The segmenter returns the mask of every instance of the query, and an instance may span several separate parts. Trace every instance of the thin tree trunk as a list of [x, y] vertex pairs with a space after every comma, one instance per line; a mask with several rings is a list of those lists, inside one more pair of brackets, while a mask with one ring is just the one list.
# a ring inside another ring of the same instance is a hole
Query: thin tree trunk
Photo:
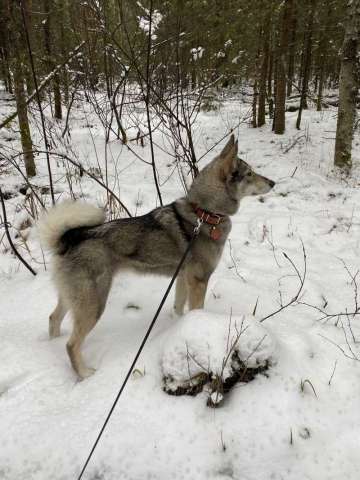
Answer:
[[[66, 32], [67, 31], [66, 26], [70, 24], [69, 15], [69, 6], [67, 0], [62, 0], [58, 5], [58, 10], [59, 32], [59, 50], [61, 53], [61, 61], [64, 61], [68, 54], [68, 45], [67, 40], [68, 40]], [[62, 84], [63, 90], [64, 105], [69, 108], [69, 77], [68, 72], [65, 66], [59, 73], [60, 83], [60, 87]]]
[[[23, 68], [25, 62], [23, 28], [21, 21], [21, 12], [18, 5], [10, 0], [8, 3], [9, 18], [11, 22], [9, 36], [10, 56], [12, 64], [14, 87], [21, 141], [26, 173], [27, 177], [32, 177], [36, 175], [36, 168], [32, 151], [33, 147], [30, 130], [24, 85], [25, 74]], [[22, 0], [25, 11], [27, 7], [26, 0]]]
[[[53, 22], [51, 22], [53, 14], [50, 8], [49, 0], [44, 0], [43, 6], [46, 14], [46, 19], [43, 24], [45, 45], [47, 56], [48, 70], [51, 71], [54, 69], [55, 63], [53, 59], [54, 54], [53, 50], [54, 50], [53, 46], [51, 28], [53, 28]], [[60, 79], [58, 72], [54, 76], [52, 83], [54, 98], [54, 117], [58, 119], [62, 119], [62, 106], [61, 102]], [[52, 3], [52, 8], [55, 8], [55, 2]]]
[[322, 109], [323, 92], [325, 80], [325, 73], [327, 61], [328, 47], [329, 37], [327, 31], [330, 26], [331, 12], [330, 5], [327, 9], [325, 27], [324, 32], [322, 30], [319, 44], [318, 67], [318, 82], [317, 89], [318, 93], [317, 102], [317, 111], [321, 111]]
[[265, 118], [266, 96], [266, 83], [269, 64], [270, 42], [270, 35], [271, 13], [271, 9], [270, 7], [265, 19], [264, 32], [263, 34], [264, 38], [262, 52], [261, 67], [259, 85], [259, 96], [258, 119], [258, 125], [259, 127], [265, 124]]
[[299, 92], [301, 92], [302, 86], [302, 80], [304, 75], [305, 55], [306, 36], [306, 32], [303, 33], [300, 60], [298, 71], [297, 82], [297, 88]]
[[[34, 89], [34, 84], [32, 76], [31, 69], [29, 63], [29, 61], [26, 61], [23, 67], [23, 74], [24, 72], [27, 93], [29, 96]], [[28, 28], [28, 32], [30, 39], [32, 38], [32, 34], [33, 30], [31, 13], [32, 7], [32, 0], [26, 0], [26, 8], [24, 11]]]
[[2, 46], [1, 48], [0, 46], [0, 61], [3, 79], [4, 79], [5, 86], [5, 90], [9, 92], [9, 93], [13, 93], [12, 85], [12, 81], [10, 71], [8, 59], [8, 54], [6, 46]]
[[325, 50], [326, 46], [320, 47], [321, 49], [320, 58], [319, 63], [320, 61], [319, 69], [318, 86], [317, 107], [317, 111], [321, 111], [322, 109], [323, 92], [325, 77], [325, 57], [326, 55]]
[[[254, 68], [253, 78], [254, 76], [253, 90], [252, 113], [252, 125], [254, 129], [258, 126], [257, 119], [257, 106], [259, 93], [258, 88], [259, 63], [260, 51], [259, 47], [258, 49], [255, 57]], [[258, 36], [258, 45], [261, 45], [262, 31], [260, 28]]]
[[286, 90], [286, 57], [289, 38], [290, 24], [293, 0], [284, 0], [280, 44], [278, 50], [277, 60], [276, 77], [275, 111], [274, 120], [274, 132], [277, 134], [283, 134], [285, 130], [285, 112]]
[[274, 53], [272, 49], [270, 47], [269, 58], [269, 64], [267, 80], [267, 95], [269, 99], [273, 97], [273, 88], [272, 88], [274, 64]]
[[290, 38], [289, 51], [288, 69], [287, 78], [287, 97], [290, 97], [292, 93], [293, 82], [294, 76], [295, 56], [296, 48], [296, 41], [297, 19], [296, 4], [293, 4], [291, 14]]
[[10, 22], [10, 14], [9, 5], [4, 2], [0, 4], [0, 54], [1, 68], [3, 73], [3, 77], [5, 82], [5, 88], [9, 93], [13, 93], [11, 73], [10, 68], [9, 55], [11, 43], [9, 36], [11, 31]]
[[109, 64], [107, 50], [107, 32], [108, 28], [107, 21], [107, 0], [102, 0], [102, 18], [104, 25], [102, 38], [103, 42], [103, 70], [105, 77], [106, 88], [107, 94], [108, 99], [110, 100], [112, 95], [110, 85]]
[[307, 100], [308, 86], [310, 74], [312, 51], [312, 42], [313, 30], [314, 18], [317, 0], [311, 0], [308, 18], [308, 25], [307, 29], [305, 46], [304, 57], [304, 67], [301, 92], [300, 105], [296, 124], [296, 128], [300, 129], [302, 115], [302, 111], [307, 108]]
[[334, 164], [348, 172], [352, 168], [351, 152], [354, 126], [356, 115], [356, 100], [359, 88], [360, 78], [358, 55], [360, 46], [360, 0], [348, 1], [347, 10], [348, 8], [344, 40], [342, 50], [339, 90], [339, 101], [337, 125]]
[[252, 127], [255, 128], [258, 126], [257, 119], [257, 104], [258, 92], [258, 88], [257, 73], [256, 71], [253, 86], [253, 91], [252, 110]]
[[56, 74], [55, 73], [53, 82], [54, 96], [54, 108], [55, 106], [54, 113], [54, 117], [58, 119], [62, 119], [62, 108], [61, 97], [60, 82], [60, 78], [58, 74]]
[[26, 100], [24, 86], [24, 74], [21, 61], [17, 56], [15, 56], [13, 65], [14, 71], [14, 86], [20, 133], [21, 137], [21, 141], [27, 177], [32, 177], [36, 175], [36, 170], [33, 153], [33, 146], [30, 131], [28, 119]]

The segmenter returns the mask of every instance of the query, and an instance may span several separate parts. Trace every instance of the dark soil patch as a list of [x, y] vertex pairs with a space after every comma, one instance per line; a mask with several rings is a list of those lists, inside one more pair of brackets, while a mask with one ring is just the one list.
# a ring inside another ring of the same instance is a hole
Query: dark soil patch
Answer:
[[261, 374], [265, 375], [270, 366], [270, 362], [254, 367], [250, 367], [240, 359], [237, 352], [234, 352], [231, 358], [231, 370], [230, 375], [225, 378], [221, 375], [211, 372], [201, 372], [192, 377], [181, 382], [175, 380], [170, 376], [163, 377], [163, 390], [170, 395], [179, 396], [184, 395], [195, 396], [204, 390], [208, 393], [207, 406], [214, 408], [218, 407], [223, 401], [226, 394], [238, 383], [247, 383], [253, 380], [257, 375]]

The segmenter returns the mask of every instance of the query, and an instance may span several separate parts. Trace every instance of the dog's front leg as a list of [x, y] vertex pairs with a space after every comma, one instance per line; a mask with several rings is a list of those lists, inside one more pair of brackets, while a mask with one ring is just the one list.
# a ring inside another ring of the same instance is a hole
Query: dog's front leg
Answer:
[[186, 302], [188, 294], [185, 274], [183, 272], [179, 274], [179, 275], [176, 282], [176, 287], [175, 300], [174, 307], [176, 314], [180, 316], [183, 315]]
[[190, 310], [203, 308], [209, 277], [201, 278], [197, 277], [192, 271], [189, 271], [187, 277], [188, 288], [189, 304], [189, 308]]

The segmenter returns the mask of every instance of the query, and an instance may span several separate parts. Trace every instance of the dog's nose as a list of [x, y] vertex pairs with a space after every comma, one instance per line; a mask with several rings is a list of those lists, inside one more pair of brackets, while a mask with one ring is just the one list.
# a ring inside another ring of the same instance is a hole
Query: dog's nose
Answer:
[[269, 179], [268, 182], [271, 188], [273, 188], [275, 186], [275, 182]]

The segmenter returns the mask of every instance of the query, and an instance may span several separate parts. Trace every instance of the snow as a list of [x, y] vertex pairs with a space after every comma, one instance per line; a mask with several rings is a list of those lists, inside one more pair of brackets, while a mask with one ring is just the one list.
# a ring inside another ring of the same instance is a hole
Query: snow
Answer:
[[239, 358], [251, 368], [260, 365], [264, 365], [267, 360], [275, 364], [274, 351], [274, 342], [269, 333], [255, 318], [250, 316], [234, 317], [231, 314], [227, 320], [225, 314], [217, 314], [200, 310], [196, 310], [189, 313], [177, 324], [169, 330], [169, 337], [165, 344], [162, 359], [162, 368], [164, 375], [172, 377], [174, 381], [179, 382], [186, 380], [202, 372], [211, 372], [226, 379], [231, 373], [231, 362], [225, 360], [230, 351], [239, 353]]
[[[354, 138], [354, 174], [348, 181], [332, 170], [336, 110], [330, 109], [323, 112], [304, 111], [301, 133], [295, 129], [296, 112], [287, 114], [287, 130], [285, 136], [274, 136], [269, 125], [253, 130], [244, 121], [235, 131], [239, 138], [240, 156], [259, 172], [277, 182], [274, 190], [262, 198], [252, 197], [243, 200], [219, 266], [211, 278], [203, 312], [197, 311], [177, 319], [172, 310], [172, 292], [90, 463], [84, 479], [128, 479], [257, 480], [342, 479], [357, 480], [359, 475], [360, 410], [359, 317], [336, 316], [336, 312], [354, 312], [360, 244], [359, 135]], [[116, 279], [103, 317], [84, 344], [84, 357], [98, 371], [90, 378], [78, 383], [70, 367], [65, 348], [71, 325], [69, 317], [65, 319], [62, 337], [48, 341], [47, 318], [57, 300], [46, 256], [46, 271], [35, 228], [31, 228], [26, 243], [16, 236], [30, 203], [21, 195], [6, 200], [12, 235], [23, 255], [39, 273], [35, 278], [12, 256], [3, 237], [0, 243], [0, 343], [0, 479], [63, 480], [77, 477], [168, 284], [168, 279], [124, 273]], [[216, 410], [206, 407], [206, 391], [194, 397], [167, 395], [162, 389], [164, 369], [182, 377], [187, 374], [186, 345], [217, 368], [221, 368], [231, 316], [233, 325], [250, 325], [239, 339], [239, 350], [246, 358], [266, 332], [265, 341], [249, 360], [273, 359], [266, 376], [258, 375], [253, 381], [235, 386]], [[107, 146], [109, 184], [133, 214], [141, 214], [158, 205], [150, 166], [139, 161], [113, 138]], [[89, 105], [78, 105], [70, 124], [72, 150], [87, 168], [98, 166], [94, 149], [95, 145], [100, 166], [104, 167], [105, 133]], [[236, 99], [223, 98], [220, 111], [199, 114], [195, 131], [196, 149], [199, 157], [244, 116], [250, 107]], [[57, 199], [68, 197], [70, 177], [74, 193], [102, 206], [107, 201], [103, 189], [85, 176], [80, 177], [60, 160], [52, 163]], [[184, 194], [169, 155], [154, 147], [165, 202]], [[259, 324], [261, 319], [292, 299], [300, 283], [284, 251], [302, 273], [304, 268], [301, 240], [305, 247], [307, 272], [301, 304], [293, 305]], [[13, 169], [0, 159], [1, 185], [13, 192], [22, 182]], [[4, 154], [18, 149], [19, 136], [14, 125], [12, 130], [0, 131], [0, 140]], [[36, 157], [39, 173], [33, 185], [47, 185], [46, 165], [42, 156]], [[143, 159], [150, 160], [150, 146], [130, 145]], [[221, 148], [221, 144], [199, 163], [204, 166]], [[5, 116], [12, 104], [3, 103], [0, 112]], [[163, 136], [157, 131], [155, 142], [164, 146]], [[335, 318], [324, 318], [323, 310]], [[257, 302], [255, 319], [252, 315]]]
[[[162, 16], [162, 15], [159, 11], [155, 10], [151, 13], [151, 38], [155, 40], [157, 36], [154, 32], [158, 29], [163, 17]], [[148, 17], [138, 17], [139, 27], [143, 31], [148, 34], [150, 29], [150, 11], [142, 6], [141, 5], [139, 1], [138, 4], [145, 12], [147, 16]]]
[[195, 47], [190, 50], [190, 52], [192, 56], [195, 61], [202, 58], [203, 54], [205, 50], [203, 47], [199, 46], [200, 47]]

